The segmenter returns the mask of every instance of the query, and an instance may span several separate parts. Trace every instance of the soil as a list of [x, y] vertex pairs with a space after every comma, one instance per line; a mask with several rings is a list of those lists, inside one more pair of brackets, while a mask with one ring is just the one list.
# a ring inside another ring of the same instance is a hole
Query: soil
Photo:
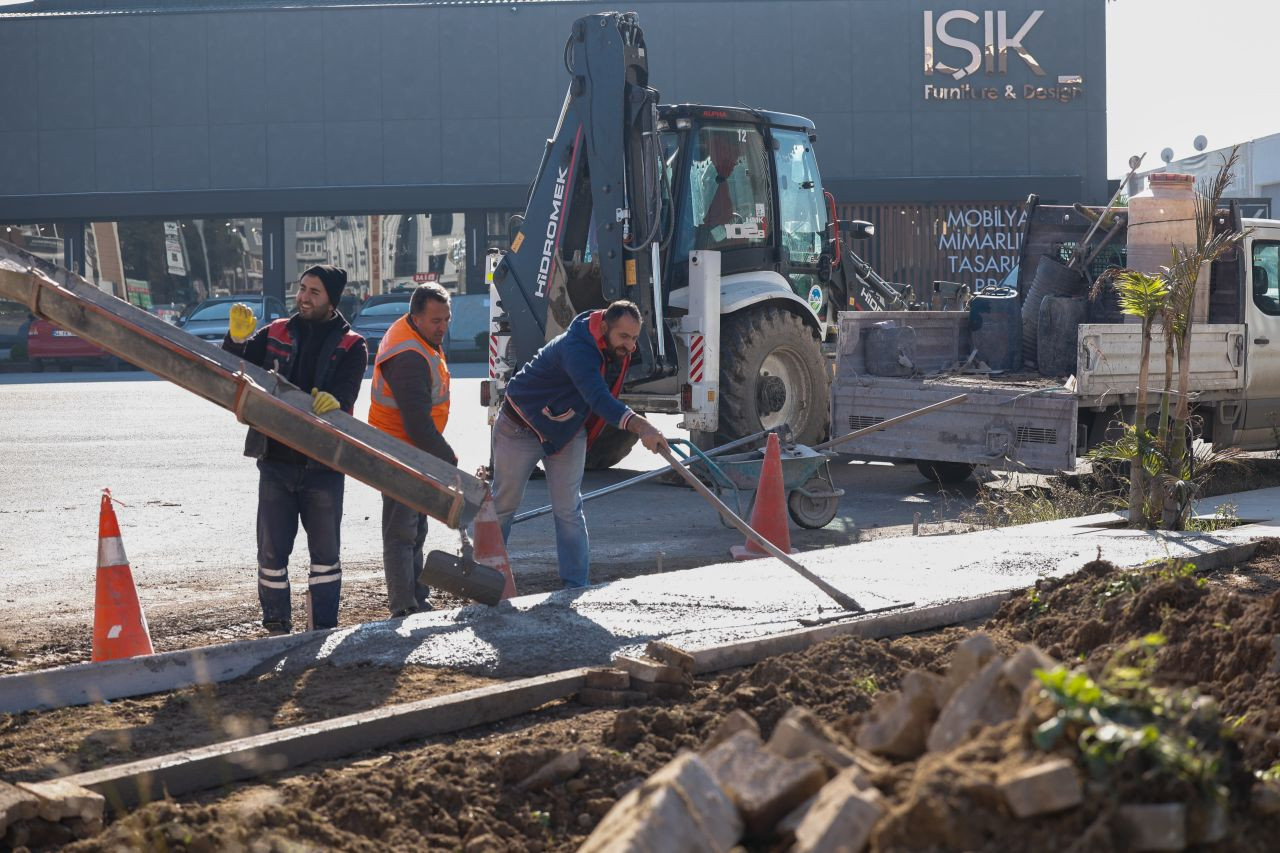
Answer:
[[[179, 850], [446, 849], [472, 851], [556, 851], [575, 849], [619, 797], [684, 748], [698, 748], [726, 713], [738, 707], [756, 717], [766, 738], [787, 707], [803, 705], [827, 721], [839, 736], [851, 737], [880, 692], [893, 689], [912, 668], [943, 672], [957, 643], [978, 629], [989, 634], [1003, 653], [1031, 640], [1062, 661], [1080, 662], [1095, 675], [1123, 643], [1158, 630], [1168, 638], [1157, 659], [1158, 678], [1215, 696], [1241, 733], [1239, 750], [1227, 744], [1222, 753], [1232, 775], [1231, 834], [1219, 850], [1274, 850], [1280, 819], [1250, 817], [1243, 807], [1253, 772], [1275, 764], [1280, 723], [1280, 674], [1272, 673], [1271, 637], [1280, 632], [1280, 542], [1271, 541], [1249, 563], [1199, 576], [1168, 565], [1123, 572], [1100, 560], [1062, 581], [1048, 581], [1007, 603], [989, 623], [888, 640], [844, 638], [713, 677], [697, 679], [688, 698], [627, 709], [589, 709], [567, 700], [510, 721], [333, 762], [318, 763], [264, 783], [232, 786], [197, 797], [153, 803], [112, 823], [101, 836], [73, 845], [69, 850]], [[873, 779], [893, 806], [873, 838], [873, 850], [1122, 850], [1129, 844], [1108, 821], [1118, 801], [1140, 802], [1172, 795], [1137, 774], [1087, 786], [1083, 806], [1050, 818], [1014, 822], [1004, 811], [992, 783], [1001, 772], [1035, 759], [1034, 750], [1015, 722], [989, 728], [955, 750], [893, 765]], [[563, 751], [584, 749], [581, 771], [571, 779], [539, 790], [519, 791], [515, 785]], [[771, 850], [769, 840], [758, 840], [748, 849]], [[306, 713], [299, 703], [277, 713]]]

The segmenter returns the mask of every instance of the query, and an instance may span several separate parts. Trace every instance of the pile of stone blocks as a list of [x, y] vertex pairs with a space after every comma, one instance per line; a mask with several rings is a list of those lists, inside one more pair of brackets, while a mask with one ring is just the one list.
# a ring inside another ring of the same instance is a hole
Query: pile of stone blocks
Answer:
[[726, 715], [698, 752], [685, 752], [626, 795], [608, 813], [582, 847], [582, 851], [728, 851], [744, 839], [777, 839], [804, 853], [862, 849], [876, 822], [887, 811], [883, 797], [870, 781], [870, 775], [884, 771], [886, 763], [844, 742], [805, 709], [793, 708], [780, 720], [768, 742], [762, 740], [757, 722], [742, 710]]
[[649, 643], [642, 656], [618, 655], [613, 658], [611, 667], [590, 670], [586, 677], [586, 686], [579, 690], [578, 699], [582, 704], [596, 707], [623, 706], [643, 704], [653, 699], [681, 699], [687, 696], [692, 685], [693, 656], [664, 642], [655, 641]]
[[40, 782], [22, 782], [12, 785], [0, 781], [0, 849], [10, 850], [21, 847], [51, 848], [95, 835], [102, 830], [105, 804], [103, 796], [87, 789], [59, 780]]
[[[999, 654], [991, 638], [975, 634], [958, 645], [945, 676], [918, 670], [905, 676], [898, 691], [884, 694], [850, 743], [807, 710], [794, 706], [778, 721], [766, 742], [755, 719], [740, 709], [723, 717], [698, 752], [685, 752], [619, 800], [580, 849], [587, 851], [729, 851], [743, 843], [799, 853], [856, 853], [867, 848], [878, 823], [892, 808], [880, 788], [892, 792], [892, 762], [912, 761], [926, 754], [952, 751], [986, 727], [1014, 720], [1034, 727], [1040, 688], [1034, 671], [1053, 669], [1058, 663], [1032, 644], [1007, 657]], [[1187, 804], [1117, 805], [1111, 828], [1133, 850], [1181, 850], [1193, 844], [1221, 842], [1227, 835], [1226, 811]], [[1012, 822], [1076, 809], [1084, 802], [1085, 782], [1076, 761], [1059, 755], [1030, 753], [1031, 761], [994, 779], [994, 789]], [[1260, 782], [1255, 791], [1253, 809], [1259, 813], [1280, 813], [1280, 787]]]

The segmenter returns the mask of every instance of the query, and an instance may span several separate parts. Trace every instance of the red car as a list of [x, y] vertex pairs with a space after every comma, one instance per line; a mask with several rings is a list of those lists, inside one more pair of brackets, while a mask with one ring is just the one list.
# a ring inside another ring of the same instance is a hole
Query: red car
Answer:
[[119, 359], [70, 332], [60, 329], [47, 320], [37, 317], [31, 321], [28, 331], [28, 357], [34, 369], [39, 372], [56, 366], [64, 371], [69, 371], [77, 364], [97, 366], [101, 369], [114, 370], [120, 366]]

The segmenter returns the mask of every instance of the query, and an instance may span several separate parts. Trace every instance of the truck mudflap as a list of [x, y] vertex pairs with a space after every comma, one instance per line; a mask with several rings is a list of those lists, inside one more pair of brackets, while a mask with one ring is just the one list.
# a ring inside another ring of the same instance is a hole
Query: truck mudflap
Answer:
[[[1087, 402], [1095, 397], [1133, 396], [1138, 384], [1141, 347], [1141, 327], [1137, 324], [1081, 324], [1079, 328], [1077, 367], [1078, 394]], [[1219, 392], [1243, 390], [1245, 382], [1247, 327], [1243, 324], [1197, 324], [1192, 328], [1190, 390], [1194, 392]], [[1164, 335], [1158, 327], [1153, 331], [1148, 386], [1152, 389], [1162, 388], [1164, 380]]]
[[0, 240], [0, 297], [24, 304], [32, 312], [126, 360], [235, 413], [239, 421], [457, 529], [472, 521], [488, 491], [480, 480], [339, 410], [321, 417], [312, 413], [310, 395], [273, 373], [243, 360], [99, 289], [78, 276]]
[[922, 385], [919, 381], [878, 377], [872, 382], [847, 380], [833, 387], [832, 410], [832, 438], [879, 423], [889, 418], [964, 393], [969, 399], [935, 414], [924, 416], [887, 431], [873, 433], [843, 445], [840, 452], [862, 457], [957, 462], [999, 469], [1051, 473], [1076, 467], [1077, 434], [1077, 399], [1065, 390], [985, 388], [972, 384], [939, 382]]

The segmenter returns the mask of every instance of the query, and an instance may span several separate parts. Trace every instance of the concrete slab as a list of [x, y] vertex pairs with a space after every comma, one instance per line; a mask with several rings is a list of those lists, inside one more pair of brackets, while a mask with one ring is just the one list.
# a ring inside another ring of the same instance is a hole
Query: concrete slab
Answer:
[[[703, 672], [744, 663], [841, 633], [901, 633], [983, 616], [1002, 600], [1002, 594], [1031, 585], [1039, 577], [1068, 575], [1099, 554], [1120, 566], [1134, 566], [1158, 559], [1182, 557], [1202, 564], [1232, 562], [1248, 555], [1241, 545], [1266, 536], [1280, 536], [1280, 523], [1249, 524], [1214, 533], [1170, 533], [1111, 529], [1118, 516], [1098, 516], [954, 535], [883, 539], [796, 555], [803, 565], [872, 609], [913, 601], [913, 608], [869, 619], [813, 628], [811, 620], [841, 616], [823, 593], [774, 559], [729, 563], [627, 579], [584, 589], [519, 597], [494, 608], [477, 605], [272, 641], [258, 640], [102, 665], [85, 664], [0, 679], [0, 697], [6, 707], [41, 683], [40, 700], [26, 707], [72, 704], [176, 688], [197, 681], [222, 681], [253, 670], [303, 671], [319, 664], [448, 667], [492, 677], [522, 678], [559, 670], [607, 664], [616, 653], [640, 654], [649, 641], [661, 638], [685, 650], [705, 650], [697, 669]], [[1217, 498], [1216, 503], [1235, 503], [1242, 518], [1280, 518], [1279, 488]]]
[[[446, 666], [495, 677], [525, 677], [553, 669], [605, 664], [614, 653], [639, 654], [647, 642], [660, 637], [684, 649], [698, 649], [802, 630], [806, 619], [835, 615], [828, 598], [775, 560], [763, 559], [634, 578], [585, 589], [520, 597], [495, 608], [473, 606], [454, 611], [417, 614], [397, 623], [375, 623], [337, 631], [285, 654], [277, 666], [282, 672], [303, 669], [322, 661], [341, 666], [361, 664]], [[1280, 536], [1280, 526], [1255, 524], [1212, 533], [1171, 533], [1116, 530], [1059, 522], [958, 535], [882, 540], [796, 555], [805, 566], [872, 609], [911, 600], [920, 610], [1029, 586], [1039, 577], [1067, 575], [1099, 555], [1125, 567], [1176, 556], [1205, 563], [1209, 556], [1265, 536]]]

